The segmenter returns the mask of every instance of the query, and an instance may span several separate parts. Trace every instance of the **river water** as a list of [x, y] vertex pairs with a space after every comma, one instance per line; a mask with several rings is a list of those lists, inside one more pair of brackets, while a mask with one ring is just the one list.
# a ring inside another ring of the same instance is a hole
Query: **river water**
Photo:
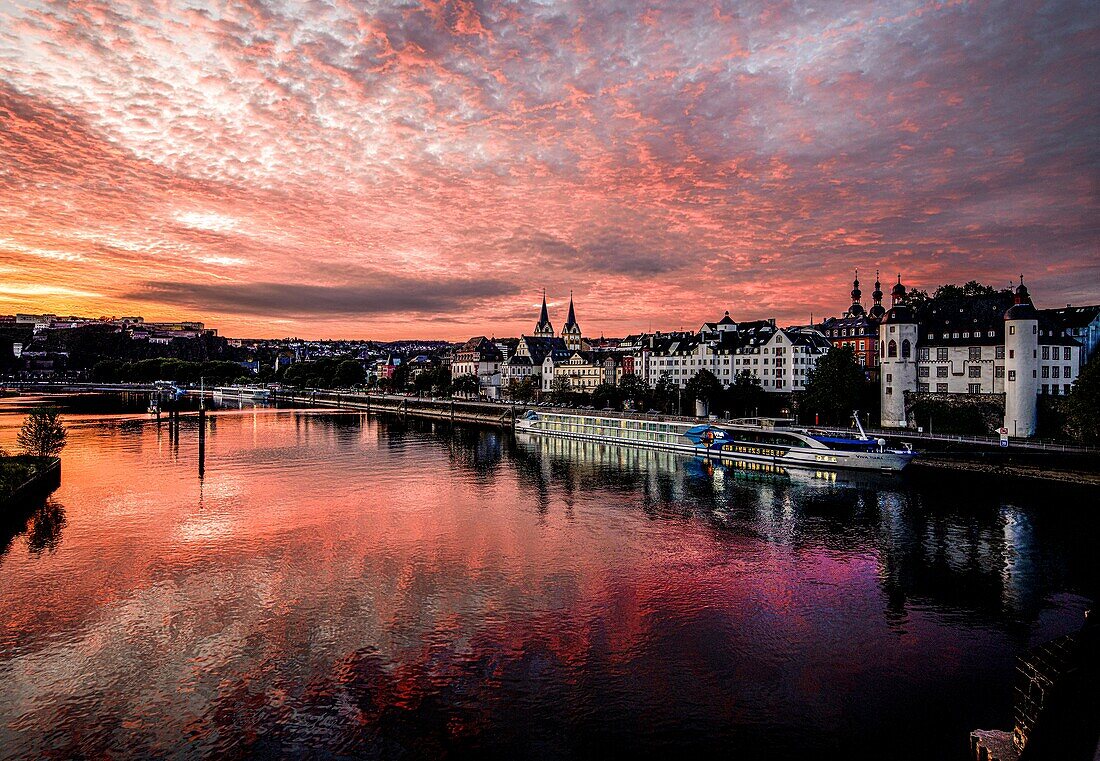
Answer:
[[[128, 757], [508, 758], [666, 757], [674, 750], [700, 757], [964, 759], [971, 728], [1011, 728], [1013, 658], [1032, 645], [1079, 628], [1084, 610], [1098, 599], [1095, 492], [963, 478], [849, 478], [710, 466], [687, 457], [558, 441], [517, 441], [502, 431], [315, 410], [236, 409], [209, 415], [204, 477], [198, 477], [197, 419], [185, 417], [178, 434], [142, 413], [100, 410], [85, 398], [71, 401], [62, 485], [42, 507], [0, 534], [0, 755], [13, 758]], [[0, 447], [12, 448], [26, 398], [0, 400]]]

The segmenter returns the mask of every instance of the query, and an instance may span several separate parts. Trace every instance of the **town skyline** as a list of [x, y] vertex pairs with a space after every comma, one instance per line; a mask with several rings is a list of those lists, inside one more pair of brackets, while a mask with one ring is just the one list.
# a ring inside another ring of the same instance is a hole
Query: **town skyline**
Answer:
[[1048, 305], [1100, 302], [1099, 104], [1090, 74], [1100, 63], [1100, 8], [1093, 2], [992, 8], [970, 3], [882, 2], [862, 7], [702, 3], [449, 3], [367, 8], [345, 1], [306, 10], [293, 2], [216, 7], [106, 3], [59, 4], [32, 0], [0, 6], [0, 312], [155, 313], [161, 319], [207, 319], [230, 335], [458, 339], [473, 333], [519, 335], [543, 286], [559, 304], [574, 291], [588, 333], [684, 327], [716, 308], [795, 323], [839, 309], [854, 269], [919, 286], [978, 279], [999, 287], [1022, 271]]
[[[52, 315], [59, 318], [73, 317], [85, 320], [123, 321], [134, 317], [148, 323], [177, 322], [197, 322], [227, 338], [264, 341], [297, 340], [316, 342], [367, 341], [382, 343], [429, 341], [460, 344], [468, 340], [471, 335], [502, 339], [536, 335], [539, 312], [545, 297], [551, 323], [558, 329], [565, 323], [573, 292], [567, 292], [563, 301], [557, 301], [539, 290], [538, 301], [531, 304], [525, 320], [521, 320], [514, 332], [495, 332], [477, 329], [476, 323], [470, 323], [473, 329], [469, 334], [454, 336], [433, 336], [409, 334], [381, 337], [365, 333], [360, 335], [316, 335], [287, 333], [253, 334], [232, 334], [210, 317], [199, 312], [183, 312], [169, 316], [157, 313], [151, 315], [116, 315], [55, 312], [33, 308], [5, 311], [0, 308], [0, 317], [22, 315]], [[804, 320], [785, 320], [775, 314], [737, 312], [721, 305], [700, 307], [702, 312], [697, 319], [682, 318], [673, 325], [640, 324], [625, 318], [610, 317], [594, 304], [590, 318], [583, 302], [576, 300], [577, 321], [585, 338], [594, 340], [600, 338], [616, 339], [632, 335], [659, 333], [694, 332], [699, 326], [720, 319], [724, 312], [742, 322], [770, 321], [783, 326], [815, 326], [847, 312], [852, 303], [850, 293], [853, 283], [850, 279], [836, 296], [832, 305], [821, 312], [808, 312]], [[963, 283], [942, 283], [912, 286], [898, 273], [894, 279], [881, 278], [882, 288], [888, 293], [895, 282], [904, 281], [908, 290], [931, 294], [941, 286], [961, 286]], [[853, 278], [861, 278], [863, 307], [869, 308], [873, 304], [872, 288], [881, 276], [878, 272], [869, 280], [853, 271]], [[1064, 306], [1087, 306], [1084, 302], [1076, 304], [1060, 304], [1051, 302], [1040, 294], [1037, 300], [1037, 306], [1054, 309]], [[985, 281], [974, 279], [979, 284], [1011, 292], [1020, 282], [1009, 281], [999, 288], [988, 277]], [[617, 324], [626, 326], [622, 331], [614, 332], [599, 329], [600, 324]]]

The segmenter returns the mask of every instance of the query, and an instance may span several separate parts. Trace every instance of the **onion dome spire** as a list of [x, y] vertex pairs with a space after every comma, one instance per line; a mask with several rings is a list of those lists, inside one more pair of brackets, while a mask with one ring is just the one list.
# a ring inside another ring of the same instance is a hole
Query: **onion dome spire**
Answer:
[[848, 311], [849, 315], [854, 317], [861, 316], [865, 313], [861, 301], [862, 292], [860, 289], [860, 282], [858, 278], [858, 268], [855, 273], [855, 278], [853, 281], [853, 288], [851, 292], [852, 304]]
[[1004, 320], [1034, 319], [1038, 319], [1038, 312], [1034, 307], [1028, 290], [1026, 286], [1023, 282], [1023, 277], [1021, 274], [1019, 286], [1015, 289], [1014, 305], [1009, 308], [1005, 314]]
[[892, 289], [891, 293], [893, 305], [896, 305], [906, 297], [906, 289], [901, 280], [901, 276], [899, 272], [897, 282]]
[[1015, 298], [1014, 300], [1015, 304], [1031, 303], [1029, 292], [1024, 282], [1024, 277], [1021, 273], [1020, 278], [1020, 283], [1015, 292]]
[[883, 293], [881, 285], [879, 272], [876, 269], [876, 278], [872, 295], [874, 304], [868, 314], [873, 318], [880, 320], [885, 314], [885, 310], [882, 305]]

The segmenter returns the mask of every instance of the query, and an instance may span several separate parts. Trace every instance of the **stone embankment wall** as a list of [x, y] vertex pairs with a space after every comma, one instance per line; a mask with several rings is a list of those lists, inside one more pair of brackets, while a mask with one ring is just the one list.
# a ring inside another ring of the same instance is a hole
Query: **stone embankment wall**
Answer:
[[15, 486], [11, 491], [0, 495], [0, 513], [4, 513], [34, 500], [43, 498], [60, 486], [61, 474], [61, 458], [53, 457], [44, 465], [36, 469], [34, 473], [24, 482]]
[[906, 392], [905, 398], [907, 418], [911, 425], [923, 427], [925, 431], [966, 435], [989, 435], [997, 431], [1003, 425], [1005, 399], [1004, 394], [947, 394]]

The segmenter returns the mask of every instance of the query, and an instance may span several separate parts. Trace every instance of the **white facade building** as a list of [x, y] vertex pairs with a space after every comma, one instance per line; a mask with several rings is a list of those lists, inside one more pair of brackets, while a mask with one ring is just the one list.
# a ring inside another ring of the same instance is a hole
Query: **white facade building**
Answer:
[[1058, 321], [1035, 309], [1025, 286], [1021, 283], [1014, 295], [1006, 293], [930, 302], [915, 309], [905, 304], [905, 288], [899, 284], [894, 291], [894, 305], [880, 327], [880, 392], [883, 427], [909, 427], [913, 425], [907, 414], [907, 394], [939, 394], [1003, 395], [1004, 399], [1004, 426], [1012, 436], [1034, 436], [1037, 420], [1037, 397], [1043, 395], [1069, 395], [1080, 371], [1083, 348]]
[[648, 336], [635, 351], [634, 362], [635, 372], [652, 387], [664, 375], [676, 386], [682, 388], [699, 370], [708, 370], [725, 386], [731, 385], [739, 374], [746, 373], [758, 380], [763, 390], [773, 393], [788, 393], [805, 389], [810, 372], [820, 357], [829, 351], [831, 344], [821, 331], [811, 328], [778, 328], [773, 321], [757, 321], [738, 324], [731, 320], [728, 311], [721, 322], [704, 324], [698, 334], [679, 333], [666, 336]]

